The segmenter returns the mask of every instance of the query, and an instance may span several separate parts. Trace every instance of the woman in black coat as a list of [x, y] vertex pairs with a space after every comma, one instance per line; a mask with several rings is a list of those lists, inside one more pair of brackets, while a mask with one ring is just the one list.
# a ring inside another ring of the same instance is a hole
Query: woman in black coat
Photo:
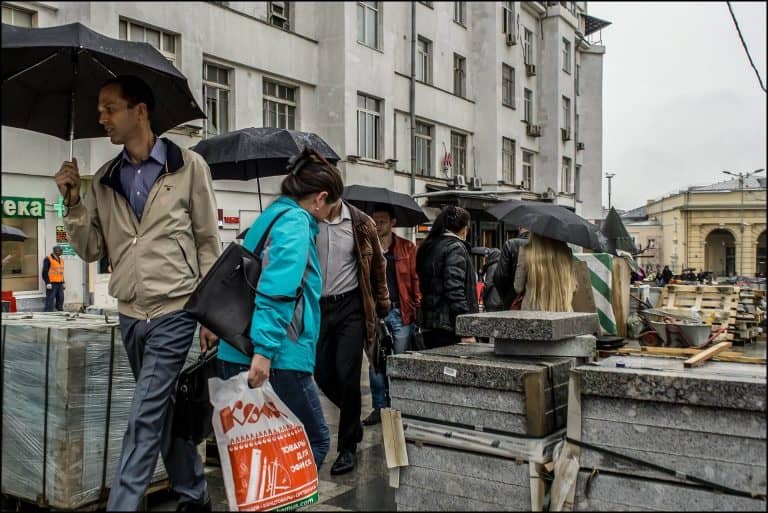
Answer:
[[426, 348], [433, 348], [451, 345], [461, 342], [475, 342], [474, 337], [458, 337], [455, 333], [455, 322], [458, 315], [479, 312], [476, 285], [476, 276], [470, 253], [470, 248], [466, 241], [469, 227], [470, 215], [465, 209], [455, 206], [448, 206], [437, 216], [427, 237], [417, 251], [416, 266], [422, 293], [421, 312], [421, 326]]

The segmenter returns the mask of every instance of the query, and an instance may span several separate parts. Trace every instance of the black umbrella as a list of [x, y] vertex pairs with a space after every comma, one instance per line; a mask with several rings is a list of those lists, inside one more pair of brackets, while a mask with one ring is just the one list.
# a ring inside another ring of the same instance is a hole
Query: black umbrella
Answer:
[[632, 238], [627, 231], [619, 215], [612, 206], [606, 218], [601, 225], [601, 230], [607, 241], [607, 251], [615, 255], [617, 250], [622, 250], [636, 255], [637, 251]]
[[515, 200], [509, 200], [493, 206], [487, 210], [489, 214], [506, 223], [525, 227], [533, 233], [602, 252], [605, 248], [605, 238], [596, 226], [568, 209], [554, 204]]
[[154, 93], [156, 104], [152, 117], [152, 129], [159, 134], [190, 120], [205, 118], [190, 90], [185, 77], [157, 50], [149, 44], [125, 41], [107, 37], [94, 31], [79, 23], [45, 28], [25, 28], [2, 24], [2, 124], [47, 134], [70, 141], [70, 160], [72, 160], [72, 140], [107, 136], [104, 129], [98, 122], [97, 107], [99, 88], [105, 80], [118, 75], [135, 75], [145, 81]]
[[2, 224], [2, 241], [16, 241], [23, 242], [28, 238], [27, 234], [18, 228]]
[[343, 198], [370, 215], [380, 205], [391, 207], [399, 227], [410, 227], [429, 222], [429, 220], [417, 202], [410, 196], [383, 188], [358, 185], [351, 185], [344, 188]]
[[287, 174], [286, 167], [290, 158], [298, 154], [306, 147], [314, 149], [334, 165], [341, 159], [322, 138], [313, 133], [266, 127], [251, 127], [230, 132], [201, 141], [191, 149], [203, 156], [210, 168], [213, 179], [248, 180], [256, 178], [258, 182], [260, 209], [261, 199], [260, 178]]

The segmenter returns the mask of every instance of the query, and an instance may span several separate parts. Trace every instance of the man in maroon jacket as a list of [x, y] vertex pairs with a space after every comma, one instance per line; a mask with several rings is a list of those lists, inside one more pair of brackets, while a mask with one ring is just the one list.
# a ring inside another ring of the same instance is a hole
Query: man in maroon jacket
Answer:
[[[416, 309], [420, 307], [421, 295], [416, 268], [416, 247], [414, 243], [393, 233], [392, 229], [397, 225], [392, 208], [382, 206], [375, 209], [372, 215], [387, 263], [386, 274], [387, 286], [391, 303], [391, 309], [385, 321], [392, 335], [394, 354], [399, 354], [410, 349], [414, 333]], [[373, 410], [363, 422], [364, 425], [370, 426], [380, 423], [380, 409], [389, 406], [389, 387], [386, 375], [377, 372], [369, 366], [370, 387], [372, 394]]]

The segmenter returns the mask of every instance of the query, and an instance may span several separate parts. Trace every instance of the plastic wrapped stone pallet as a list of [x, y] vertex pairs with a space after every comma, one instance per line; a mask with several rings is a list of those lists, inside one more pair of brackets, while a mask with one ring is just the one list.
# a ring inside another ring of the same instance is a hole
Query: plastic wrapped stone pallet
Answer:
[[682, 360], [637, 356], [618, 357], [614, 356], [592, 365], [579, 366], [571, 374], [568, 422], [568, 446], [555, 466], [556, 478], [553, 488], [553, 504], [567, 510], [626, 510], [659, 509], [671, 511], [766, 511], [766, 365], [723, 362], [708, 362], [700, 367], [684, 368]]
[[[78, 509], [105, 499], [112, 481], [119, 456], [135, 383], [122, 342], [116, 317], [100, 315], [55, 313], [3, 314], [2, 338], [2, 494], [61, 510]], [[167, 477], [160, 458], [152, 478], [154, 484]], [[195, 360], [199, 347], [194, 341], [187, 361]]]

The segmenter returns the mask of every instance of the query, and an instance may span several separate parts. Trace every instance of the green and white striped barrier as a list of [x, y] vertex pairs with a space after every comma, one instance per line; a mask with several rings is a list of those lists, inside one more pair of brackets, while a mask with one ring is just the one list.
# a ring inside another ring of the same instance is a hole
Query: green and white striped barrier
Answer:
[[589, 271], [589, 275], [591, 283], [602, 335], [617, 335], [617, 328], [612, 305], [612, 293], [611, 289], [612, 281], [612, 261], [614, 256], [608, 253], [578, 253], [573, 255], [575, 259], [585, 262]]

